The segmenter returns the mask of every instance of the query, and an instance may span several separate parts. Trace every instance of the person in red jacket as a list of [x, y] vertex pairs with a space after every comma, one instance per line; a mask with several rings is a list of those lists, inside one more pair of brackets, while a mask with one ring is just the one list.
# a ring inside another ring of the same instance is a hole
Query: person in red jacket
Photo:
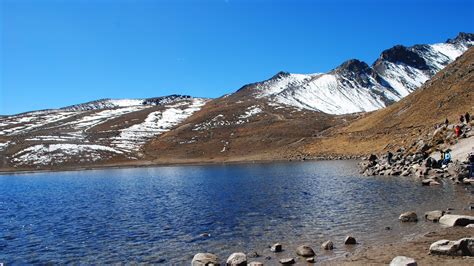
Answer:
[[459, 125], [456, 125], [455, 130], [456, 137], [458, 137], [459, 139], [461, 131]]

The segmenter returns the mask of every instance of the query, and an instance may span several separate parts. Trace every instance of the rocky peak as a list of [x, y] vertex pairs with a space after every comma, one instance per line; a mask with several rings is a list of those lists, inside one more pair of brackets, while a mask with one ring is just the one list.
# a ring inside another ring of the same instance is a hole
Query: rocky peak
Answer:
[[290, 76], [290, 73], [282, 71], [279, 71], [278, 73], [274, 75], [271, 79], [273, 80], [274, 79], [278, 79]]
[[336, 68], [334, 72], [342, 74], [348, 73], [367, 74], [371, 74], [371, 68], [364, 62], [356, 59], [353, 59], [346, 61]]
[[427, 65], [425, 60], [419, 55], [410, 49], [401, 45], [397, 45], [393, 47], [384, 51], [383, 51], [381, 55], [377, 61], [383, 60], [388, 61], [394, 63], [402, 63], [422, 70], [426, 70], [429, 68]]
[[455, 44], [463, 44], [470, 43], [474, 42], [474, 34], [470, 33], [460, 32], [456, 38], [447, 40], [446, 43]]
[[191, 99], [192, 97], [188, 95], [180, 95], [174, 94], [172, 95], [164, 96], [162, 97], [148, 98], [144, 100], [142, 104], [147, 105], [158, 105], [167, 104], [176, 101], [187, 99]]

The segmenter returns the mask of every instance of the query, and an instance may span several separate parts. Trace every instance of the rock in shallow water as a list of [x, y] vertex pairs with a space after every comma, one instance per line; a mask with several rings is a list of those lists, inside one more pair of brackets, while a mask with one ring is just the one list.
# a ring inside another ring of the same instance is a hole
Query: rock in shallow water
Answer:
[[441, 217], [445, 214], [445, 212], [440, 210], [437, 210], [433, 211], [425, 212], [425, 219], [430, 221], [437, 222], [438, 222]]
[[296, 251], [297, 255], [305, 257], [311, 257], [315, 255], [315, 254], [312, 248], [306, 245], [302, 245], [298, 247]]
[[230, 266], [246, 266], [247, 264], [247, 257], [244, 253], [238, 252], [240, 253], [234, 253], [230, 255], [226, 262], [227, 265]]
[[329, 241], [324, 242], [321, 246], [322, 249], [327, 250], [332, 250], [334, 247], [334, 245], [332, 241], [328, 240]]
[[404, 212], [406, 213], [402, 213], [399, 217], [399, 220], [402, 222], [416, 222], [418, 221], [417, 214], [414, 212]]
[[252, 266], [263, 266], [264, 264], [260, 262], [256, 262], [255, 261], [251, 262], [247, 265]]
[[271, 251], [274, 252], [281, 252], [282, 250], [282, 245], [279, 243], [274, 244], [271, 248]]
[[397, 256], [391, 261], [390, 266], [417, 266], [417, 265], [416, 261], [412, 258], [407, 257], [403, 256]]
[[217, 256], [213, 254], [209, 253], [197, 253], [193, 258], [191, 265], [194, 266], [202, 266], [219, 265], [219, 260]]
[[356, 240], [355, 238], [351, 236], [347, 236], [344, 241], [344, 244], [347, 245], [353, 245], [357, 244]]

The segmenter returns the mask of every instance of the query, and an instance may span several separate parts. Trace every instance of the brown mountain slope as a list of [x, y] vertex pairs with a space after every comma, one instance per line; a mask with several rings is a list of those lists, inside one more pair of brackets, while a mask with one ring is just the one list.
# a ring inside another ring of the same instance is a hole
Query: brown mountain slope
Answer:
[[264, 99], [260, 99], [248, 94], [248, 90], [242, 89], [236, 93], [211, 101], [187, 120], [179, 127], [172, 131], [166, 133], [146, 145], [144, 151], [147, 159], [157, 163], [229, 162], [236, 161], [273, 160], [295, 158], [295, 151], [310, 139], [331, 127], [353, 120], [358, 115], [336, 116], [318, 112], [301, 110], [288, 106], [275, 104]]
[[443, 123], [446, 118], [453, 123], [458, 121], [459, 115], [467, 112], [474, 113], [474, 48], [471, 48], [454, 62], [441, 71], [419, 89], [400, 101], [388, 107], [365, 115], [347, 126], [332, 130], [323, 137], [316, 139], [311, 143], [302, 148], [302, 152], [313, 154], [364, 154], [374, 152], [379, 152], [385, 149], [393, 149], [410, 143], [431, 131], [438, 124]]

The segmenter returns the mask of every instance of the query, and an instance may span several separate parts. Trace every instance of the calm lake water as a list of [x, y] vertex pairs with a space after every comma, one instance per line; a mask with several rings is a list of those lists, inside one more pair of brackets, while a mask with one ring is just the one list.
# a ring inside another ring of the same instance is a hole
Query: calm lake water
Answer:
[[[436, 229], [439, 225], [423, 221], [416, 224], [400, 224], [397, 219], [401, 211], [414, 210], [422, 217], [423, 212], [436, 209], [463, 208], [468, 200], [463, 188], [447, 183], [437, 187], [423, 187], [415, 178], [385, 177], [364, 177], [358, 174], [355, 161], [306, 162], [212, 166], [165, 167], [6, 175], [0, 176], [0, 262], [20, 264], [27, 263], [96, 263], [137, 262], [175, 264], [189, 264], [194, 254], [200, 252], [211, 252], [217, 254], [223, 262], [233, 252], [257, 252], [263, 256], [252, 260], [266, 261], [265, 256], [271, 256], [269, 263], [276, 263], [279, 257], [294, 256], [294, 248], [300, 244], [308, 244], [314, 247], [319, 260], [333, 259], [353, 250], [341, 244], [345, 236], [351, 233], [360, 243], [355, 248], [409, 238], [421, 232]], [[284, 244], [285, 252], [277, 255], [269, 252], [268, 246], [276, 242]], [[320, 244], [329, 239], [334, 242], [336, 249], [330, 252], [319, 251]], [[201, 233], [209, 233], [211, 237], [201, 237]], [[386, 225], [392, 227], [390, 231], [385, 230]]]

